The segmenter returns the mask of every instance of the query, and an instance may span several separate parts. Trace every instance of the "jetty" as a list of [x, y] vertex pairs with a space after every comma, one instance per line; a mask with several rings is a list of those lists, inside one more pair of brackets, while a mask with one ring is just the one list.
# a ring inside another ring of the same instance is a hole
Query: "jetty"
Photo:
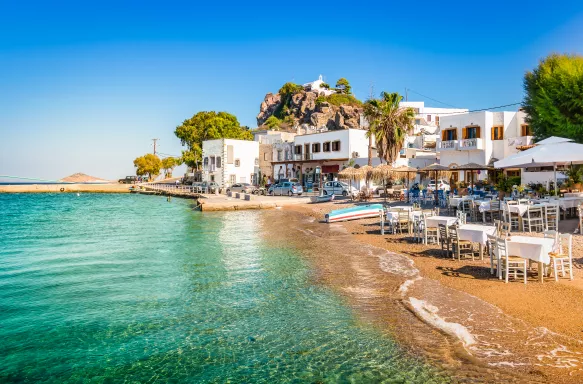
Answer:
[[152, 194], [183, 198], [193, 199], [197, 200], [197, 207], [202, 211], [220, 211], [239, 210], [262, 209], [272, 209], [285, 206], [310, 203], [310, 198], [307, 196], [268, 196], [231, 192], [227, 194], [223, 194], [196, 186], [179, 185], [155, 183], [139, 184], [133, 189], [132, 193]]

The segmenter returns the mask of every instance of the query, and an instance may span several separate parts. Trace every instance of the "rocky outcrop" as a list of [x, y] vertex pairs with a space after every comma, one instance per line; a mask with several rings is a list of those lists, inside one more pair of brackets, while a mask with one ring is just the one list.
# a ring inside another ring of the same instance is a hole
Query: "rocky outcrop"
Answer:
[[330, 130], [335, 130], [353, 128], [359, 128], [360, 116], [362, 113], [362, 107], [358, 105], [334, 105], [326, 101], [323, 94], [321, 95], [313, 91], [301, 91], [290, 96], [277, 94], [268, 93], [264, 99], [260, 106], [260, 111], [256, 118], [259, 126], [263, 125], [270, 116], [275, 116], [285, 121], [291, 125], [301, 125], [305, 124], [317, 127], [317, 128], [326, 127]]

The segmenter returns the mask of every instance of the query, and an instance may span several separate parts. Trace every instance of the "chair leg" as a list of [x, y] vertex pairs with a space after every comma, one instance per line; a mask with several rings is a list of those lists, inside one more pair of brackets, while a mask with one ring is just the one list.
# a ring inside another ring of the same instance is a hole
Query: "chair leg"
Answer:
[[551, 261], [553, 262], [553, 266], [554, 270], [555, 281], [558, 281], [558, 277], [557, 264], [556, 260]]
[[509, 263], [507, 262], [505, 262], [505, 283], [508, 283], [509, 275]]
[[569, 270], [570, 280], [573, 280], [574, 276], [573, 278], [573, 269], [572, 260], [569, 260]]
[[524, 267], [523, 271], [524, 275], [524, 284], [527, 284], [527, 263], [525, 259], [524, 263]]

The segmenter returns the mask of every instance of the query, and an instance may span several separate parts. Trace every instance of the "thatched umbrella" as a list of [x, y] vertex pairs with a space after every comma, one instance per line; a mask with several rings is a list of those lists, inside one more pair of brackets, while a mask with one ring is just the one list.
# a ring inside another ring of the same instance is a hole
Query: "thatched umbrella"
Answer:
[[373, 177], [377, 180], [382, 180], [385, 199], [385, 204], [386, 202], [387, 195], [386, 186], [386, 179], [391, 177], [393, 174], [393, 167], [387, 164], [381, 164], [374, 168], [372, 173]]
[[[491, 170], [495, 168], [493, 167], [492, 167], [475, 163], [467, 163], [469, 164], [465, 164], [451, 167], [452, 170], [456, 170], [457, 171], [461, 170], [465, 171], [482, 170]], [[470, 175], [471, 187], [473, 191], [473, 172], [471, 172]]]
[[350, 189], [351, 191], [351, 186], [352, 180], [356, 179], [360, 173], [358, 169], [351, 167], [346, 167], [338, 173], [338, 177], [341, 179], [345, 179], [349, 180]]
[[449, 168], [443, 165], [436, 163], [435, 163], [421, 169], [421, 171], [428, 172], [434, 171], [435, 173], [435, 182], [436, 188], [435, 195], [436, 205], [438, 202], [438, 194], [437, 190], [438, 186], [438, 172], [449, 171]]
[[[393, 172], [405, 173], [406, 174], [407, 182], [407, 190], [411, 189], [410, 188], [410, 181], [415, 179], [419, 169], [404, 165], [393, 169]], [[408, 192], [408, 200], [410, 195]]]

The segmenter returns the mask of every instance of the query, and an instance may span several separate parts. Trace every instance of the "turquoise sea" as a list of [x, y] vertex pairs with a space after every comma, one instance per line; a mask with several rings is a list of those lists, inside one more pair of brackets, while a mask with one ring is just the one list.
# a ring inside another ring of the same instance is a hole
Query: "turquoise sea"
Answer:
[[274, 247], [265, 243], [261, 233], [261, 211], [204, 214], [193, 210], [191, 201], [150, 196], [103, 194], [0, 194], [0, 383], [78, 383], [82, 382], [119, 383], [338, 383], [430, 383], [448, 381], [422, 361], [407, 354], [385, 335], [358, 319], [342, 298], [326, 287], [312, 283], [310, 265], [300, 257], [299, 252], [284, 244]]

